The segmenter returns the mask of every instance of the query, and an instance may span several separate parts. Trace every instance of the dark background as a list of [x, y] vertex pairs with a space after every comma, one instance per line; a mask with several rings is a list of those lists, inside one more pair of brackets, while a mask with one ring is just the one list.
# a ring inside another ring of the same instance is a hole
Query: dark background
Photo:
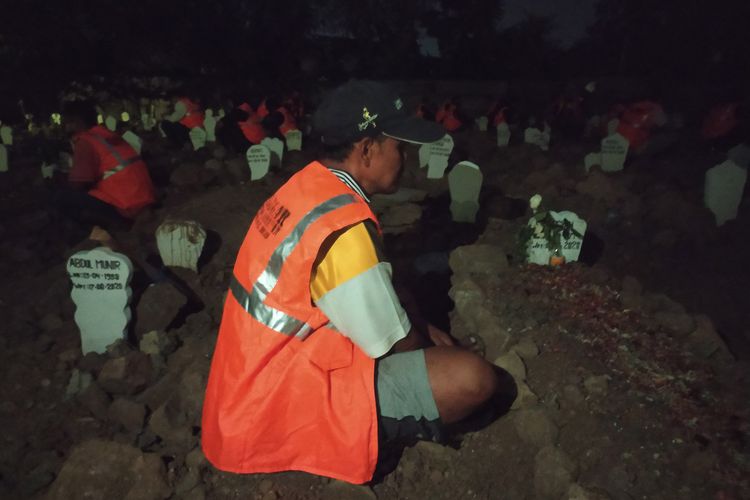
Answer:
[[[95, 75], [105, 77], [152, 75], [288, 81], [291, 85], [324, 77], [334, 80], [353, 76], [394, 79], [461, 79], [488, 80], [514, 78], [563, 79], [579, 76], [637, 76], [668, 81], [685, 79], [710, 83], [747, 81], [750, 68], [749, 2], [681, 0], [569, 0], [525, 2], [493, 0], [454, 2], [446, 0], [222, 0], [96, 1], [2, 0], [0, 18], [0, 61], [4, 94], [64, 85], [67, 81]], [[442, 59], [421, 58], [416, 41], [415, 21], [420, 23], [439, 40]]]

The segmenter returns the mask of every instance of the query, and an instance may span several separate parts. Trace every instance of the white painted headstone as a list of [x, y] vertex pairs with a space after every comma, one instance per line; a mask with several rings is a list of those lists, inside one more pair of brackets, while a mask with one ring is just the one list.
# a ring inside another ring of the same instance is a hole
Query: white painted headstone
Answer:
[[302, 131], [294, 129], [287, 132], [285, 136], [287, 151], [300, 151], [302, 148]]
[[750, 167], [750, 147], [742, 142], [728, 151], [728, 158], [734, 162], [737, 165], [743, 168], [747, 168]]
[[479, 130], [479, 131], [486, 132], [488, 128], [488, 117], [486, 116], [481, 116], [477, 118], [476, 117], [475, 121]]
[[206, 134], [206, 142], [216, 142], [215, 130], [217, 121], [217, 117], [213, 115], [214, 113], [213, 109], [206, 109], [204, 116], [204, 121], [203, 126], [205, 130]]
[[53, 177], [54, 173], [54, 172], [57, 167], [55, 164], [47, 165], [44, 161], [41, 167], [41, 174], [43, 179], [49, 179]]
[[114, 116], [108, 115], [107, 115], [104, 120], [105, 127], [109, 130], [113, 132], [116, 131], [117, 127], [117, 120]]
[[128, 130], [121, 137], [139, 154], [141, 154], [142, 148], [142, 142], [141, 138], [132, 131]]
[[151, 114], [146, 112], [141, 112], [141, 122], [142, 128], [146, 131], [151, 131], [156, 125], [156, 121]]
[[277, 138], [264, 138], [260, 144], [266, 147], [271, 153], [271, 166], [281, 166], [283, 158], [284, 150], [284, 142]]
[[497, 127], [497, 143], [498, 147], [507, 147], [511, 136], [511, 132], [509, 126], [506, 122], [501, 122]]
[[540, 142], [541, 138], [542, 131], [537, 128], [533, 127], [527, 127], [524, 132], [524, 142], [528, 144], [532, 144], [536, 145]]
[[129, 285], [133, 270], [132, 264], [127, 256], [114, 252], [105, 246], [93, 250], [78, 252], [69, 258], [66, 268], [72, 282], [71, 296], [76, 306], [75, 319], [81, 333], [81, 345], [83, 354], [90, 352], [104, 353], [108, 345], [125, 338], [127, 325], [131, 317], [129, 302], [132, 294]]
[[432, 179], [438, 179], [443, 177], [448, 164], [449, 158], [454, 147], [454, 139], [447, 133], [441, 140], [424, 145], [429, 148], [428, 167], [427, 178]]
[[163, 263], [167, 266], [186, 268], [197, 272], [197, 264], [203, 249], [206, 238], [206, 232], [199, 223], [192, 221], [177, 221], [167, 220], [160, 225], [156, 231], [157, 246]]
[[629, 141], [619, 133], [615, 133], [601, 140], [601, 166], [603, 171], [608, 172], [613, 172], [623, 170], [629, 147]]
[[729, 220], [735, 219], [741, 202], [747, 177], [747, 169], [740, 167], [731, 160], [726, 161], [708, 170], [705, 176], [704, 201], [706, 207], [714, 213], [717, 226], [721, 226]]
[[419, 149], [418, 156], [419, 154], [419, 162], [420, 168], [427, 166], [429, 161], [431, 149], [428, 144], [423, 144]]
[[189, 135], [192, 145], [195, 151], [197, 151], [204, 147], [205, 147], [207, 137], [206, 132], [203, 128], [199, 127], [195, 127], [190, 130]]
[[7, 172], [9, 169], [8, 157], [8, 153], [7, 149], [5, 145], [0, 145], [0, 172]]
[[13, 139], [12, 128], [7, 125], [2, 125], [0, 128], [0, 141], [3, 145], [8, 146], [13, 146]]
[[478, 165], [468, 161], [462, 161], [455, 166], [451, 171], [448, 176], [449, 189], [452, 201], [450, 207], [453, 221], [475, 223], [479, 205], [478, 201], [483, 180], [483, 176]]
[[617, 132], [617, 129], [619, 125], [619, 119], [615, 118], [608, 122], [607, 127], [608, 135], [611, 135]]
[[602, 166], [602, 154], [599, 152], [592, 152], [585, 156], [584, 161], [585, 169], [588, 173], [593, 166]]
[[549, 148], [549, 146], [551, 139], [551, 127], [545, 123], [545, 126], [540, 137], [540, 141], [539, 145], [542, 150], [546, 152]]
[[[550, 214], [553, 219], [559, 222], [567, 220], [571, 223], [572, 227], [580, 236], [570, 233], [567, 238], [561, 234], [561, 245], [560, 254], [565, 257], [567, 262], [577, 261], [579, 257], [584, 237], [587, 227], [586, 221], [578, 217], [575, 213], [569, 211], [555, 212], [550, 210]], [[553, 253], [548, 247], [546, 239], [542, 237], [533, 237], [529, 240], [527, 252], [529, 263], [541, 265], [547, 265]], [[529, 225], [533, 227], [533, 218], [529, 220]]]
[[270, 150], [265, 145], [253, 145], [246, 151], [246, 156], [249, 167], [251, 171], [251, 180], [258, 180], [263, 178], [268, 172], [270, 166], [271, 156]]

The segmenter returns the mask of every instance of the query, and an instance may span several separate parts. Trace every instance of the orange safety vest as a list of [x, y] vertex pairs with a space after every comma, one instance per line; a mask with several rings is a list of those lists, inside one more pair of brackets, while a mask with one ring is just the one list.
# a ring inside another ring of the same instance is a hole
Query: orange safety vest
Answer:
[[285, 136], [288, 131], [297, 129], [296, 121], [291, 112], [285, 107], [281, 106], [276, 110], [283, 115], [284, 119], [283, 123], [279, 126], [279, 130], [282, 136]]
[[449, 103], [443, 105], [436, 115], [436, 122], [440, 123], [448, 131], [454, 131], [461, 127], [462, 123], [457, 117], [456, 114], [457, 108], [455, 104]]
[[659, 104], [649, 101], [642, 101], [631, 105], [626, 108], [621, 116], [617, 131], [629, 141], [630, 147], [636, 149], [646, 144], [649, 138], [651, 129], [656, 125], [655, 120], [657, 115], [664, 112]]
[[179, 123], [190, 129], [203, 126], [204, 120], [204, 114], [199, 105], [186, 97], [184, 97], [177, 100], [185, 104], [187, 111], [184, 117], [180, 119]]
[[238, 125], [246, 139], [253, 144], [260, 144], [261, 141], [267, 137], [267, 135], [257, 116], [251, 113], [247, 120], [238, 123]]
[[737, 113], [738, 103], [730, 103], [716, 106], [711, 109], [702, 126], [701, 135], [704, 139], [715, 139], [729, 134], [738, 124]]
[[262, 119], [266, 117], [269, 113], [269, 112], [268, 108], [266, 104], [266, 100], [264, 99], [258, 107], [256, 113], [260, 119]]
[[237, 257], [214, 352], [203, 407], [201, 444], [206, 457], [217, 469], [237, 473], [249, 473], [299, 470], [356, 483], [364, 483], [372, 478], [378, 455], [378, 432], [375, 393], [375, 362], [350, 340], [332, 328], [327, 317], [311, 301], [310, 286], [313, 265], [323, 242], [335, 231], [367, 219], [378, 221], [367, 204], [319, 162], [313, 162], [293, 176], [262, 206], [251, 224]]
[[99, 159], [99, 179], [95, 186], [90, 190], [89, 194], [115, 207], [123, 216], [132, 218], [143, 208], [155, 202], [155, 191], [146, 165], [136, 151], [120, 136], [102, 126], [98, 125], [76, 136], [76, 141], [86, 141], [93, 147]]

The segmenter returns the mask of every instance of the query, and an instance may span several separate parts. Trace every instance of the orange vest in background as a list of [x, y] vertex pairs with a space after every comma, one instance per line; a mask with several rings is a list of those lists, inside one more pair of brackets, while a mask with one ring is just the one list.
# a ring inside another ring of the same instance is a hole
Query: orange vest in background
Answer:
[[184, 97], [177, 100], [186, 106], [187, 111], [184, 117], [180, 119], [179, 123], [190, 129], [203, 126], [204, 120], [204, 114], [199, 105], [186, 97]]
[[259, 119], [263, 119], [264, 118], [270, 113], [266, 104], [266, 100], [263, 100], [260, 105], [259, 105], [257, 110], [256, 113]]
[[457, 106], [451, 103], [447, 103], [440, 108], [436, 114], [436, 122], [442, 124], [446, 131], [454, 131], [461, 127], [462, 123], [457, 116]]
[[90, 190], [89, 194], [115, 207], [125, 217], [132, 218], [143, 208], [155, 202], [155, 193], [146, 165], [136, 151], [116, 133], [110, 131], [102, 126], [98, 125], [76, 136], [76, 141], [85, 141], [93, 147], [99, 159], [99, 179], [95, 186]]
[[372, 478], [378, 455], [378, 432], [375, 393], [375, 362], [345, 336], [329, 327], [329, 320], [311, 301], [310, 282], [314, 262], [324, 241], [335, 231], [367, 219], [377, 221], [368, 205], [324, 166], [314, 161], [292, 177], [262, 206], [251, 224], [237, 257], [219, 331], [208, 380], [202, 416], [202, 447], [207, 458], [217, 469], [238, 473], [251, 473], [299, 470], [361, 484]]
[[246, 101], [238, 106], [238, 109], [242, 110], [251, 115], [254, 113], [252, 108]]
[[267, 137], [267, 135], [257, 116], [251, 113], [248, 119], [242, 122], [238, 122], [238, 126], [247, 140], [253, 144], [258, 144]]
[[738, 122], [737, 113], [738, 103], [729, 103], [715, 106], [711, 109], [702, 126], [701, 134], [704, 139], [715, 139], [727, 135], [737, 126]]
[[663, 116], [664, 112], [661, 106], [657, 103], [649, 101], [641, 101], [628, 106], [624, 111], [620, 119], [617, 132], [624, 136], [629, 142], [631, 148], [637, 149], [646, 144], [649, 138], [651, 129], [656, 126], [660, 116]]
[[276, 110], [283, 115], [284, 119], [283, 123], [279, 126], [279, 130], [282, 136], [285, 136], [288, 131], [297, 129], [297, 124], [295, 119], [291, 112], [285, 107], [281, 106]]

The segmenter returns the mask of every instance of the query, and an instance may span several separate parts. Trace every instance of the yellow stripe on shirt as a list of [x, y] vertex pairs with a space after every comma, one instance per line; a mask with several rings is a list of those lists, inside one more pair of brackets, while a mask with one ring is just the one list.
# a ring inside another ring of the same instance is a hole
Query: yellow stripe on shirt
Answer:
[[311, 294], [313, 301], [317, 301], [324, 295], [340, 285], [361, 274], [379, 263], [378, 252], [364, 221], [352, 226], [339, 235], [313, 271], [310, 286]]

